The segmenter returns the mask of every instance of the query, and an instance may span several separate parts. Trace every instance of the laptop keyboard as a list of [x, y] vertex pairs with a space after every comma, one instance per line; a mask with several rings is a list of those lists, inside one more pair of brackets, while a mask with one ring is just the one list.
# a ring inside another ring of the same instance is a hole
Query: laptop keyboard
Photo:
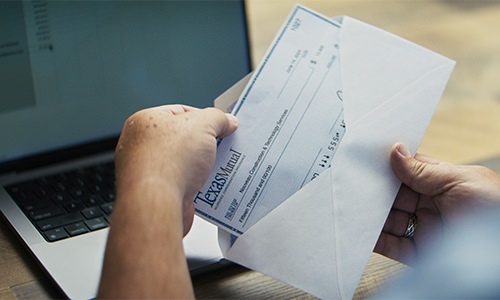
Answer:
[[109, 226], [115, 195], [114, 183], [115, 179], [114, 172], [114, 163], [110, 162], [67, 172], [46, 176], [32, 180], [6, 186], [7, 190], [36, 228], [48, 242], [52, 242], [105, 228]]

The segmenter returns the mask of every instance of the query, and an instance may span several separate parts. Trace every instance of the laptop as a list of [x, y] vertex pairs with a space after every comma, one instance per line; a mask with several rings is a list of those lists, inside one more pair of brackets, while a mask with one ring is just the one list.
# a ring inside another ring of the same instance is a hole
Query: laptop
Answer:
[[[96, 296], [107, 235], [114, 201], [113, 151], [125, 119], [134, 112], [143, 108], [172, 103], [181, 103], [197, 107], [212, 107], [214, 98], [251, 71], [244, 1], [211, 1], [0, 1], [0, 151], [0, 209], [7, 225], [11, 227], [67, 298], [91, 298]], [[221, 260], [221, 254], [217, 242], [217, 228], [196, 217], [193, 228], [183, 242], [192, 274], [211, 268]]]

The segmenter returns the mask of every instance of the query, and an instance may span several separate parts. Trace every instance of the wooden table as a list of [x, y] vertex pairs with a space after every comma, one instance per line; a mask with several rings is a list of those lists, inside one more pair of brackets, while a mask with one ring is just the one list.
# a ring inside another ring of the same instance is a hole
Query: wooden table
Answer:
[[[32, 258], [13, 234], [4, 223], [0, 223], [0, 299], [50, 299], [63, 297], [44, 272], [38, 266], [36, 261]], [[274, 299], [281, 298], [294, 299], [292, 298], [309, 299], [315, 298], [300, 290], [272, 278], [236, 265], [232, 265], [209, 273], [199, 275], [193, 278], [193, 283], [196, 295], [200, 299], [222, 299], [249, 298], [256, 299], [269, 298]], [[379, 286], [406, 268], [404, 265], [374, 253], [357, 290], [355, 298], [365, 298], [374, 294]]]
[[[329, 16], [348, 15], [387, 30], [456, 60], [457, 65], [442, 99], [419, 150], [424, 153], [454, 163], [479, 162], [500, 172], [500, 51], [500, 1], [424, 1], [402, 0], [392, 1], [342, 0], [305, 0], [300, 2]], [[53, 298], [61, 297], [46, 275], [41, 270], [2, 221], [0, 225], [0, 299]], [[238, 266], [234, 266], [193, 278], [197, 298], [314, 298], [299, 290], [271, 278]], [[292, 0], [249, 0], [247, 4], [254, 63], [258, 62], [296, 1]], [[366, 298], [374, 294], [379, 287], [407, 267], [381, 256], [373, 254], [355, 293], [355, 298]]]

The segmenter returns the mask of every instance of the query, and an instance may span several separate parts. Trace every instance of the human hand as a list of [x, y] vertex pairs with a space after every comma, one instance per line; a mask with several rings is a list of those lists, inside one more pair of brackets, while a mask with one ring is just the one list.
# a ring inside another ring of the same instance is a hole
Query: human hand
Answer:
[[214, 108], [199, 109], [181, 105], [169, 105], [142, 110], [129, 117], [125, 124], [117, 146], [115, 159], [117, 179], [117, 192], [125, 193], [135, 185], [150, 181], [160, 181], [160, 184], [167, 185], [173, 199], [183, 199], [183, 212], [184, 236], [190, 230], [194, 216], [194, 207], [193, 200], [196, 192], [202, 187], [209, 175], [215, 161], [216, 145], [216, 138], [221, 138], [231, 134], [236, 130], [238, 123], [234, 116], [225, 114]]
[[[374, 251], [378, 253], [410, 265], [417, 260], [419, 252], [432, 240], [436, 238], [444, 230], [453, 225], [453, 221], [467, 213], [482, 209], [486, 206], [500, 206], [500, 176], [486, 167], [455, 165], [420, 155], [412, 156], [403, 144], [395, 144], [391, 151], [391, 165], [396, 175], [403, 183], [397, 195]], [[416, 216], [416, 228], [412, 237], [404, 237], [413, 214]]]

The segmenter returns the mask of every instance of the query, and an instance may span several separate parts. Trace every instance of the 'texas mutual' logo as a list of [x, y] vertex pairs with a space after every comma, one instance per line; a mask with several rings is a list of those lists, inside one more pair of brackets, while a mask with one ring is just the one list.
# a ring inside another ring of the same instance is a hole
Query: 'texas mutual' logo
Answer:
[[238, 152], [230, 148], [231, 155], [225, 167], [220, 167], [220, 169], [215, 175], [213, 180], [208, 187], [206, 192], [199, 191], [193, 201], [198, 204], [198, 200], [203, 202], [207, 204], [212, 208], [215, 203], [219, 195], [229, 178], [241, 156], [241, 152]]

